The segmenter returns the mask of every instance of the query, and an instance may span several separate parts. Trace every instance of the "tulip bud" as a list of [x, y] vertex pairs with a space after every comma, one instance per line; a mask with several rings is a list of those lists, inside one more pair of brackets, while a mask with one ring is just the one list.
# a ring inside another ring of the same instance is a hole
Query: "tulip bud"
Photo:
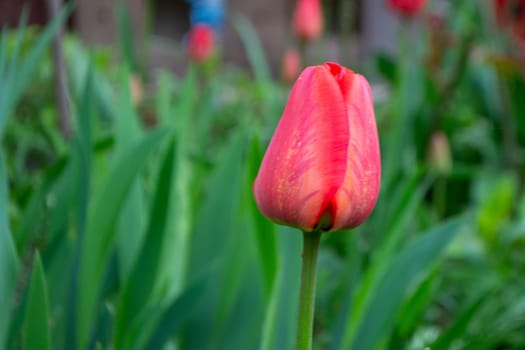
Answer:
[[129, 78], [129, 82], [132, 101], [134, 105], [138, 105], [142, 102], [144, 94], [143, 84], [139, 76], [132, 74]]
[[442, 132], [435, 132], [431, 137], [428, 152], [428, 158], [430, 167], [441, 173], [448, 173], [452, 168], [452, 161], [450, 149], [448, 139], [446, 135]]
[[281, 76], [283, 81], [289, 84], [295, 81], [300, 71], [301, 67], [301, 60], [299, 52], [295, 49], [289, 49], [284, 52], [281, 70]]
[[425, 4], [427, 0], [389, 0], [389, 3], [392, 9], [396, 11], [402, 15], [410, 17], [416, 15], [422, 8]]
[[318, 39], [322, 33], [323, 25], [323, 17], [321, 5], [319, 0], [297, 0], [296, 7], [293, 14], [293, 29], [296, 36], [300, 41], [312, 41]]
[[209, 59], [214, 52], [215, 48], [215, 39], [213, 30], [210, 26], [200, 23], [193, 26], [190, 30], [188, 34], [188, 56], [190, 60], [196, 63], [203, 63]]
[[493, 4], [495, 11], [496, 19], [499, 25], [504, 26], [507, 18], [506, 17], [507, 8], [508, 0], [493, 0]]
[[294, 84], [284, 111], [265, 154], [253, 187], [255, 199], [262, 214], [275, 222], [311, 231], [315, 229], [331, 231], [358, 226], [368, 217], [375, 205], [379, 193], [381, 164], [377, 130], [370, 86], [364, 77], [335, 63], [326, 64], [306, 68]]
[[512, 27], [512, 32], [516, 39], [521, 40], [521, 41], [525, 40], [525, 0], [516, 0], [512, 5], [511, 9]]

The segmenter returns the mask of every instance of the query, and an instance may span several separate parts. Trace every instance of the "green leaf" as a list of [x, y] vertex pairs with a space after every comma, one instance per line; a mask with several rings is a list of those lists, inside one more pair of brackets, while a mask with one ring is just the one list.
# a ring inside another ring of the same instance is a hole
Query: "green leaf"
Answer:
[[433, 350], [445, 350], [452, 349], [455, 341], [461, 338], [466, 333], [471, 322], [490, 295], [490, 292], [482, 291], [473, 301], [460, 311], [458, 315], [454, 318], [454, 322], [449, 326], [429, 348]]
[[248, 233], [244, 231], [238, 232], [236, 222], [240, 202], [243, 164], [243, 146], [246, 141], [246, 134], [242, 131], [233, 137], [229, 144], [217, 158], [216, 167], [211, 177], [204, 201], [197, 215], [195, 231], [192, 236], [188, 264], [186, 273], [188, 277], [200, 274], [208, 270], [210, 266], [217, 266], [218, 270], [216, 274], [211, 276], [207, 282], [208, 291], [191, 321], [185, 336], [186, 347], [208, 348], [219, 345], [222, 334], [217, 330], [226, 327], [231, 313], [232, 300], [239, 291], [239, 277], [245, 269], [247, 247], [241, 246], [238, 242], [248, 242], [245, 237]]
[[174, 183], [171, 187], [171, 198], [169, 204], [170, 216], [163, 246], [159, 253], [161, 257], [158, 275], [154, 292], [155, 296], [161, 299], [170, 300], [183, 290], [185, 285], [192, 225], [194, 218], [192, 198], [195, 194], [194, 164], [191, 158], [190, 149], [195, 143], [193, 138], [195, 125], [194, 108], [198, 89], [196, 85], [196, 77], [191, 66], [185, 78], [175, 105], [172, 101], [173, 92], [167, 74], [159, 79], [158, 96], [156, 103], [157, 114], [161, 125], [173, 125], [175, 129], [176, 152], [175, 157], [177, 172], [173, 179]]
[[256, 80], [260, 82], [268, 82], [270, 79], [270, 71], [265, 56], [264, 52], [257, 34], [252, 24], [248, 21], [246, 17], [241, 14], [237, 14], [232, 17], [233, 26], [239, 35], [255, 75]]
[[[150, 219], [146, 235], [138, 258], [135, 262], [133, 269], [125, 285], [123, 293], [121, 297], [117, 313], [115, 336], [115, 348], [119, 349], [123, 343], [128, 326], [132, 323], [135, 318], [144, 308], [139, 306], [147, 305], [158, 273], [160, 256], [159, 253], [163, 245], [168, 221], [170, 216], [169, 205], [171, 197], [171, 187], [173, 183], [174, 170], [175, 146], [173, 141], [166, 154], [159, 174], [155, 196], [151, 210]], [[129, 348], [131, 344], [121, 348]]]
[[253, 138], [247, 157], [247, 177], [249, 192], [249, 202], [252, 219], [254, 223], [258, 249], [261, 266], [263, 272], [265, 292], [270, 295], [273, 285], [277, 268], [277, 259], [276, 234], [275, 225], [262, 215], [259, 211], [254, 199], [251, 189], [251, 185], [255, 179], [262, 159], [262, 152], [258, 138]]
[[28, 244], [28, 241], [30, 241], [36, 233], [35, 225], [42, 220], [43, 215], [42, 208], [44, 207], [46, 198], [53, 187], [58, 182], [66, 167], [67, 162], [67, 158], [62, 158], [52, 166], [44, 171], [43, 180], [40, 186], [34, 190], [26, 207], [25, 207], [17, 228], [14, 232], [14, 236], [16, 240], [16, 244], [18, 251], [22, 251]]
[[78, 306], [79, 304], [77, 348], [83, 348], [87, 343], [93, 320], [99, 295], [104, 272], [115, 235], [115, 228], [123, 202], [132, 184], [150, 157], [169, 133], [169, 129], [159, 129], [146, 135], [115, 160], [108, 176], [93, 202], [93, 210], [89, 220], [83, 248], [80, 267]]
[[33, 270], [29, 290], [28, 300], [26, 308], [26, 313], [23, 330], [24, 334], [24, 349], [31, 350], [45, 350], [50, 349], [50, 339], [48, 305], [47, 286], [43, 268], [39, 253], [37, 252], [34, 259]]
[[297, 323], [297, 312], [299, 293], [301, 266], [301, 260], [302, 244], [301, 231], [288, 227], [278, 226], [277, 238], [279, 250], [279, 260], [277, 276], [274, 284], [263, 327], [263, 335], [260, 350], [287, 350], [293, 348]]
[[[0, 85], [0, 123], [0, 141], [2, 138], [7, 119], [18, 101], [22, 93], [30, 82], [33, 77], [33, 73], [57, 30], [62, 26], [72, 9], [72, 5], [66, 5], [61, 11], [46, 28], [29, 50], [24, 56], [19, 58], [13, 57], [7, 64], [4, 71], [0, 70], [0, 81], [3, 81]], [[22, 38], [19, 36], [16, 40], [15, 47], [21, 45]], [[0, 47], [2, 50], [6, 47]], [[5, 55], [3, 52], [0, 56]]]
[[202, 300], [202, 296], [206, 291], [207, 284], [206, 279], [202, 278], [192, 284], [180, 295], [163, 311], [156, 326], [153, 330], [151, 335], [148, 339], [144, 348], [144, 349], [153, 350], [161, 349], [164, 344], [176, 334], [184, 323], [192, 314], [198, 305]]
[[[122, 271], [121, 276], [122, 282], [126, 279], [140, 250], [140, 245], [145, 233], [145, 196], [141, 179], [137, 179], [133, 184], [122, 208], [117, 228], [117, 240], [119, 264]], [[120, 80], [118, 100], [114, 110], [115, 140], [115, 152], [114, 157], [117, 157], [143, 135], [139, 121], [140, 120], [133, 104], [130, 89], [130, 75], [129, 68], [124, 65], [120, 71]]]
[[17, 278], [19, 267], [19, 263], [13, 240], [11, 234], [9, 226], [8, 209], [8, 192], [7, 173], [4, 161], [3, 151], [0, 146], [0, 299], [4, 305], [0, 309], [0, 348], [3, 348], [6, 343], [7, 332], [9, 327], [13, 295], [15, 291]]
[[[349, 332], [349, 328], [354, 327], [363, 316], [367, 306], [371, 301], [374, 292], [389, 268], [394, 255], [399, 251], [402, 242], [407, 239], [406, 233], [409, 225], [430, 183], [428, 179], [422, 181], [422, 171], [416, 171], [413, 175], [399, 185], [395, 192], [391, 194], [391, 201], [381, 201], [381, 197], [372, 218], [365, 225], [370, 224], [372, 233], [383, 233], [382, 239], [373, 256], [374, 262], [369, 268], [357, 287], [353, 285], [348, 294], [352, 296], [349, 318], [341, 322], [348, 326], [339, 328], [334, 338], [340, 340], [343, 336], [343, 332]], [[372, 220], [376, 217], [382, 220]]]
[[139, 63], [136, 52], [134, 43], [133, 32], [131, 27], [130, 18], [127, 6], [124, 3], [124, 1], [118, 1], [117, 8], [117, 21], [120, 47], [121, 55], [121, 59], [125, 61], [134, 71], [139, 71], [140, 69]]
[[353, 322], [348, 322], [342, 342], [341, 348], [366, 350], [375, 349], [378, 345], [390, 332], [397, 313], [407, 293], [419, 279], [438, 258], [464, 222], [463, 218], [455, 218], [442, 224], [416, 239], [391, 260], [382, 263], [388, 263], [388, 269], [373, 289], [369, 289], [370, 296], [357, 308], [352, 305], [349, 317], [357, 310], [360, 312]]
[[401, 336], [409, 337], [410, 333], [415, 329], [422, 320], [427, 310], [432, 302], [439, 284], [438, 273], [440, 273], [439, 265], [436, 265], [425, 280], [421, 282], [410, 298], [405, 301], [398, 314], [397, 327]]

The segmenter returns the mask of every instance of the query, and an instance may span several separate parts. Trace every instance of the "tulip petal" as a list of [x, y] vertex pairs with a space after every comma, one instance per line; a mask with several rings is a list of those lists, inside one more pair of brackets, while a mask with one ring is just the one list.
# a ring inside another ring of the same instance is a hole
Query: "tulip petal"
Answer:
[[[348, 153], [345, 179], [335, 195], [332, 204], [334, 211], [334, 221], [332, 230], [355, 227], [364, 221], [370, 214], [374, 207], [379, 193], [381, 173], [380, 151], [371, 91], [370, 87], [365, 78], [358, 74], [354, 74], [349, 88], [343, 89], [348, 116], [350, 135], [348, 146]], [[342, 75], [341, 84], [347, 86], [349, 80]]]
[[[324, 222], [327, 212], [331, 216], [333, 197], [344, 181], [347, 164], [347, 154], [349, 147], [349, 121], [342, 92], [328, 65], [306, 68], [294, 85], [284, 112], [264, 157], [257, 177], [254, 183], [254, 195], [261, 212], [272, 220], [283, 224], [300, 227], [308, 231], [314, 229], [323, 215]], [[333, 218], [328, 219], [331, 227]]]

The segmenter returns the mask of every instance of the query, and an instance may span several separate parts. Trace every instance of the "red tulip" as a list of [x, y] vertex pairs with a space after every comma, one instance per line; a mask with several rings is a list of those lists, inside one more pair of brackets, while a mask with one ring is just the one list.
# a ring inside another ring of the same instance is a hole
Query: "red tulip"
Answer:
[[505, 15], [508, 1], [506, 0], [493, 0], [493, 5], [495, 9], [496, 13], [496, 18], [499, 24], [503, 25], [505, 21]]
[[515, 38], [519, 40], [525, 40], [525, 0], [493, 0], [493, 5], [496, 13], [496, 17], [498, 24], [502, 27], [508, 28]]
[[202, 63], [209, 59], [214, 52], [215, 48], [215, 39], [213, 29], [209, 26], [205, 24], [200, 23], [193, 26], [190, 30], [188, 34], [188, 55], [191, 61], [198, 63]]
[[330, 231], [358, 226], [368, 217], [376, 203], [380, 185], [380, 153], [371, 91], [365, 77], [335, 63], [326, 63], [322, 65], [305, 68], [293, 87], [283, 114], [264, 157], [253, 187], [255, 199], [261, 212], [270, 219], [278, 223], [301, 228], [306, 231], [317, 229]]
[[426, 0], [389, 0], [390, 6], [396, 11], [403, 15], [408, 16], [412, 16], [418, 13], [426, 3]]
[[300, 71], [301, 67], [301, 60], [299, 52], [295, 49], [289, 49], [284, 52], [281, 70], [281, 76], [284, 82], [291, 84], [297, 77]]
[[525, 40], [525, 0], [518, 0], [513, 2], [511, 7], [510, 14], [512, 22], [512, 33], [520, 40]]
[[297, 0], [296, 7], [293, 14], [293, 30], [298, 39], [302, 41], [312, 41], [318, 39], [322, 33], [323, 25], [323, 17], [321, 5], [319, 0]]

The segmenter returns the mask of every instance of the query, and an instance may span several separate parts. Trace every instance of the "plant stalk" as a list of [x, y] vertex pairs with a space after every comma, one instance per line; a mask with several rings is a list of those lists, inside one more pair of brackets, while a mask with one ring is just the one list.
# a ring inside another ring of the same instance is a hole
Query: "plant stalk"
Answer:
[[319, 231], [303, 232], [303, 256], [300, 293], [297, 335], [297, 350], [310, 350], [312, 346], [313, 324], [315, 304], [316, 281], [317, 269], [317, 261], [320, 239], [322, 233]]

